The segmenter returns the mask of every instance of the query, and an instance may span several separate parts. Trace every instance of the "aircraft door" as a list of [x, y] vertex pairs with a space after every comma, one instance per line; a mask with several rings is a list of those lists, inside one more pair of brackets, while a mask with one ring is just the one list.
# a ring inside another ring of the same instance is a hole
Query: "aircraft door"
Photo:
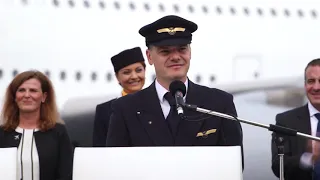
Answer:
[[256, 55], [238, 55], [233, 58], [233, 80], [238, 81], [250, 81], [259, 78], [260, 74], [262, 70], [262, 61], [260, 56]]

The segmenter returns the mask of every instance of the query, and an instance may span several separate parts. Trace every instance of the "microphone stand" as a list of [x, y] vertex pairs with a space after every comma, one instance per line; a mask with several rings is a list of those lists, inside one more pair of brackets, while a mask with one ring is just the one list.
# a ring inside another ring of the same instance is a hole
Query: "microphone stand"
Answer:
[[195, 111], [214, 116], [216, 116], [228, 119], [237, 121], [255, 126], [260, 127], [267, 129], [276, 133], [274, 140], [277, 146], [280, 164], [280, 180], [284, 180], [284, 135], [291, 136], [296, 136], [296, 135], [300, 136], [304, 138], [311, 139], [318, 141], [320, 141], [320, 138], [306, 134], [298, 132], [298, 131], [288, 128], [272, 124], [268, 125], [263, 124], [239, 118], [234, 117], [229, 115], [213, 111], [202, 108], [200, 108], [195, 105], [183, 103], [181, 103], [181, 105], [189, 109], [195, 110]]

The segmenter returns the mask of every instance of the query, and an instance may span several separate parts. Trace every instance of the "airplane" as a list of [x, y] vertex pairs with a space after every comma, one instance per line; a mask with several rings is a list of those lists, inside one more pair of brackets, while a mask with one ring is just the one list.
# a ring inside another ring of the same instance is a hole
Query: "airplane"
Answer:
[[[113, 1], [99, 0], [0, 0], [0, 95], [4, 94], [8, 84], [17, 73], [31, 69], [36, 69], [45, 73], [53, 82], [57, 95], [58, 106], [63, 118], [73, 131], [69, 133], [72, 138], [83, 141], [84, 146], [90, 144], [90, 128], [78, 128], [70, 126], [75, 125], [82, 127], [80, 122], [88, 121], [93, 119], [96, 105], [118, 96], [121, 90], [114, 75], [110, 57], [126, 48], [138, 46], [146, 50], [144, 39], [138, 33], [139, 28], [165, 15], [173, 14], [181, 16], [197, 23], [199, 28], [193, 35], [191, 64], [188, 77], [196, 83], [225, 90], [237, 96], [249, 92], [266, 91], [265, 103], [272, 107], [277, 106], [286, 109], [301, 105], [306, 102], [303, 90], [303, 74], [306, 64], [311, 60], [319, 57], [317, 46], [320, 39], [318, 35], [320, 31], [318, 2], [314, 0], [274, 0], [218, 1], [200, 0], [196, 2], [191, 0], [179, 1], [162, 0], [164, 1], [118, 0]], [[255, 172], [261, 172], [268, 179], [274, 178], [266, 161], [267, 167], [257, 167], [251, 164], [245, 166], [256, 167]], [[147, 80], [145, 87], [151, 84], [156, 76], [153, 67], [147, 64], [146, 76]], [[247, 150], [245, 154], [257, 152], [262, 152], [269, 155], [271, 150], [256, 147]], [[255, 138], [266, 138], [269, 134], [259, 136]], [[272, 118], [268, 123], [275, 123]], [[253, 176], [247, 174], [248, 179]]]

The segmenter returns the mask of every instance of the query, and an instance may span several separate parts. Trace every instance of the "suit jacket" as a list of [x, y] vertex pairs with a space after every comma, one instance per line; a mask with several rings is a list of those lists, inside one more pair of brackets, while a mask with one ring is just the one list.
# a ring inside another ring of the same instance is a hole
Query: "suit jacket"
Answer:
[[[165, 120], [157, 94], [154, 81], [149, 87], [137, 92], [118, 99], [113, 104], [113, 113], [111, 116], [107, 138], [107, 146], [115, 147], [120, 146], [208, 146], [235, 146], [239, 145], [242, 149], [242, 139], [240, 135], [241, 126], [239, 122], [220, 118], [220, 117], [211, 116], [199, 121], [192, 121], [180, 120], [177, 130], [176, 136], [172, 136]], [[233, 101], [233, 96], [223, 91], [217, 89], [201, 86], [189, 81], [188, 90], [185, 103], [197, 105], [200, 107], [223, 113], [238, 116]], [[183, 113], [189, 117], [199, 117], [200, 113], [186, 109], [185, 108]], [[196, 137], [197, 133], [210, 130], [215, 129], [217, 130], [207, 136]], [[242, 157], [243, 159], [243, 150]]]
[[106, 145], [106, 141], [109, 124], [110, 121], [109, 120], [112, 112], [111, 105], [116, 99], [113, 99], [109, 101], [98, 105], [97, 104], [94, 122], [93, 137], [93, 146], [96, 147], [105, 147]]
[[[45, 132], [38, 131], [34, 132], [34, 136], [38, 153], [39, 158], [40, 176], [40, 180], [72, 180], [73, 160], [73, 149], [70, 141], [65, 127], [61, 124], [57, 124], [54, 128], [49, 130]], [[2, 127], [0, 129], [0, 148], [14, 147], [18, 147], [21, 139], [22, 134], [15, 131], [4, 131]], [[19, 140], [14, 138], [19, 134]]]
[[[300, 158], [303, 153], [311, 150], [307, 150], [307, 139], [297, 136], [294, 137], [290, 136], [284, 136], [285, 141], [284, 144], [284, 148], [285, 153], [284, 158], [284, 174], [286, 180], [312, 180], [312, 169], [303, 169], [299, 167], [300, 162]], [[307, 105], [301, 107], [290, 110], [276, 115], [276, 125], [278, 125], [294, 129], [302, 133], [311, 134], [311, 128], [309, 111]], [[274, 174], [279, 178], [279, 160], [277, 148], [276, 144], [272, 140], [272, 169]], [[274, 141], [275, 135], [275, 133], [272, 133], [272, 138]]]

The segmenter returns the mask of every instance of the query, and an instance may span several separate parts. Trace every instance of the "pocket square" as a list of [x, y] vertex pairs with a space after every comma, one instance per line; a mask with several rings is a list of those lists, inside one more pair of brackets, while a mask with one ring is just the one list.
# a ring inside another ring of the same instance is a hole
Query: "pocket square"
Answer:
[[197, 137], [207, 136], [208, 135], [216, 132], [216, 129], [211, 129], [209, 130], [197, 133], [197, 134], [196, 138]]

